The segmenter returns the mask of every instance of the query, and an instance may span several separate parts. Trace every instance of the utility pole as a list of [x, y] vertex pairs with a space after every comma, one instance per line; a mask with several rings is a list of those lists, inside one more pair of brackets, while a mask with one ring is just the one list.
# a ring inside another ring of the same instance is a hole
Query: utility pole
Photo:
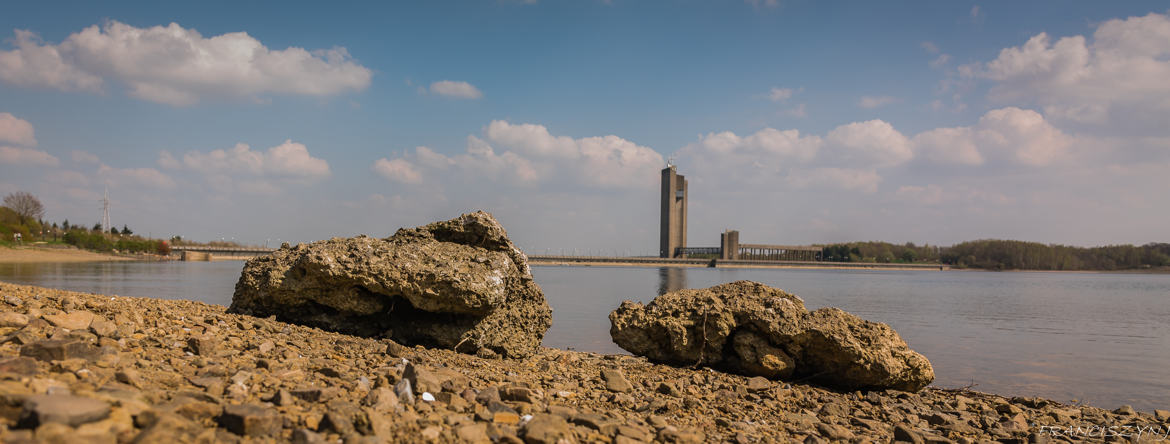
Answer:
[[103, 230], [110, 233], [112, 229], [110, 220], [109, 211], [110, 203], [108, 193], [108, 185], [105, 189], [104, 196], [102, 200], [103, 208], [102, 224]]

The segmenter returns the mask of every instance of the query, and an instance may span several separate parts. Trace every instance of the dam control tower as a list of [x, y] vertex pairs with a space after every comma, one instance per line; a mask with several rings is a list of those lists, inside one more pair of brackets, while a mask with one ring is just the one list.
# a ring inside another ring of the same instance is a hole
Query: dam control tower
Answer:
[[660, 258], [675, 258], [680, 248], [686, 247], [687, 220], [687, 182], [684, 176], [677, 174], [675, 165], [671, 162], [661, 172], [661, 210], [660, 233]]

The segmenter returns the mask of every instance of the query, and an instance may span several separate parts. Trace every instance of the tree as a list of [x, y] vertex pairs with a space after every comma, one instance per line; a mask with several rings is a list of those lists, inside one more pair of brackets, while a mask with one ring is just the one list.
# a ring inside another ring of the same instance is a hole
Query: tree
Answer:
[[101, 223], [97, 223], [93, 226], [92, 231], [97, 232], [103, 232], [103, 228]]
[[124, 225], [121, 231], [121, 234], [124, 235], [131, 235], [134, 233], [125, 225]]
[[43, 218], [44, 214], [44, 208], [40, 201], [35, 196], [30, 193], [22, 191], [8, 194], [3, 201], [5, 206], [11, 209], [20, 216], [22, 224], [27, 220], [35, 220]]
[[68, 219], [65, 219], [62, 224], [62, 230], [65, 231], [69, 231], [72, 227], [68, 221]]

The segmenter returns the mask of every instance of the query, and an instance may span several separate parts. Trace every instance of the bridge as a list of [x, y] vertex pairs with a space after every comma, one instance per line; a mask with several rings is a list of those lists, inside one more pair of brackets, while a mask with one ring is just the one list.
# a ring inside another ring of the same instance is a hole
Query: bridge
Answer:
[[171, 246], [172, 255], [178, 254], [183, 261], [239, 260], [245, 260], [276, 251], [273, 249], [258, 247], [224, 247], [202, 246]]

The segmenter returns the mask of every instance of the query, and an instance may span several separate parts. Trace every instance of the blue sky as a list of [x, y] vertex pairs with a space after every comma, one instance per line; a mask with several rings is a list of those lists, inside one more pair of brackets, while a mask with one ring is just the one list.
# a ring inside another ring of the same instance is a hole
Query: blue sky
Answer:
[[1170, 167], [1170, 90], [1161, 74], [1170, 73], [1170, 34], [1164, 2], [920, 2], [891, 7], [873, 2], [543, 1], [291, 4], [281, 3], [117, 4], [41, 2], [7, 7], [0, 28], [0, 193], [27, 189], [44, 199], [50, 220], [98, 221], [96, 197], [107, 185], [115, 202], [114, 222], [153, 234], [263, 242], [275, 238], [301, 241], [361, 233], [376, 235], [483, 207], [497, 215], [524, 249], [611, 254], [656, 252], [656, 173], [671, 155], [691, 181], [691, 245], [713, 245], [723, 228], [739, 228], [749, 242], [804, 243], [876, 239], [939, 243], [994, 237], [1085, 245], [1165, 241]]

